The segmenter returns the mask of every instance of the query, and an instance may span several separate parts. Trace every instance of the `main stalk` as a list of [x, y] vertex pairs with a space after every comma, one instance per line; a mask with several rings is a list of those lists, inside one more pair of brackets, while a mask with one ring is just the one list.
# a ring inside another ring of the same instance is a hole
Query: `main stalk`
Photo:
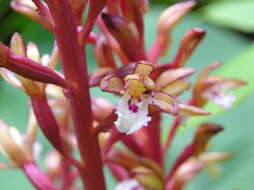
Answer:
[[86, 165], [79, 170], [86, 190], [105, 190], [105, 183], [103, 173], [102, 163], [100, 153], [97, 137], [93, 132], [92, 127], [92, 121], [91, 104], [89, 90], [85, 52], [83, 48], [79, 45], [75, 22], [74, 21], [74, 17], [68, 0], [47, 0], [54, 23], [54, 30], [64, 72], [65, 78], [70, 84], [73, 87], [64, 91], [70, 103], [72, 115], [79, 148], [81, 157], [85, 164]]

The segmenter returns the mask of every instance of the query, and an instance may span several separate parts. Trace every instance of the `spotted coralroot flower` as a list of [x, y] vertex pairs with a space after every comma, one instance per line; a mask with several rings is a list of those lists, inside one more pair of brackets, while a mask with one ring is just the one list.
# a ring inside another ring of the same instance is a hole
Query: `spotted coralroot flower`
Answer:
[[212, 71], [216, 69], [222, 65], [218, 62], [214, 62], [206, 67], [201, 73], [196, 82], [193, 89], [193, 101], [194, 105], [198, 106], [202, 106], [206, 104], [209, 100], [213, 102], [221, 107], [225, 109], [228, 109], [232, 107], [232, 105], [236, 99], [236, 98], [233, 94], [226, 92], [229, 90], [237, 88], [247, 84], [246, 83], [246, 82], [238, 79], [232, 78], [227, 78], [213, 74], [214, 75], [208, 74]]
[[165, 92], [161, 90], [155, 90], [155, 82], [149, 77], [154, 69], [153, 65], [145, 62], [140, 62], [135, 64], [134, 72], [126, 76], [122, 80], [120, 77], [113, 75], [109, 75], [103, 78], [100, 84], [102, 90], [122, 95], [122, 96], [116, 107], [116, 113], [118, 117], [116, 121], [115, 120], [115, 125], [120, 132], [130, 134], [134, 132], [147, 125], [151, 118], [148, 111], [149, 105], [153, 105], [157, 107], [162, 111], [169, 113], [173, 115], [177, 115], [179, 111], [179, 107], [171, 96]]

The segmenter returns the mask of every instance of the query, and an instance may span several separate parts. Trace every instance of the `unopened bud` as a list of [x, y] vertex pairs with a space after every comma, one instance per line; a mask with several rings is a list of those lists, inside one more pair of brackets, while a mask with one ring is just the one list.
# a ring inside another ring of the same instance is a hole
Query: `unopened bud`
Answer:
[[193, 1], [187, 1], [185, 2], [181, 2], [167, 8], [161, 15], [159, 19], [158, 28], [158, 33], [164, 35], [168, 35], [176, 24], [181, 21], [186, 14], [194, 7], [196, 3]]
[[172, 63], [176, 66], [174, 67], [181, 67], [186, 64], [186, 62], [192, 54], [193, 52], [199, 44], [203, 39], [206, 33], [203, 29], [196, 28], [192, 28], [194, 29], [189, 30], [184, 36], [181, 41], [180, 46], [177, 53], [176, 57], [174, 58]]
[[10, 44], [10, 48], [11, 52], [15, 53], [16, 54], [21, 56], [25, 56], [26, 54], [25, 49], [25, 45], [23, 40], [20, 34], [16, 33], [14, 33], [11, 39]]
[[219, 132], [220, 132], [224, 129], [221, 126], [213, 123], [202, 123], [198, 128], [196, 132], [195, 137], [193, 142], [195, 147], [195, 150], [193, 155], [196, 156], [200, 155], [200, 153], [204, 152], [206, 150], [207, 146], [208, 143], [211, 138]]
[[112, 51], [109, 44], [107, 40], [104, 36], [101, 35], [96, 42], [95, 47], [94, 45], [94, 50], [96, 62], [99, 66], [100, 67], [115, 67], [115, 64], [113, 56]]
[[195, 159], [189, 159], [189, 160], [185, 162], [179, 167], [174, 175], [168, 183], [167, 182], [166, 189], [182, 189], [185, 185], [187, 183], [192, 179], [203, 169], [205, 165], [201, 162]]
[[155, 56], [162, 56], [166, 53], [171, 41], [170, 34], [173, 29], [178, 22], [180, 22], [188, 12], [189, 11], [194, 7], [196, 3], [193, 1], [188, 1], [184, 2], [178, 3], [172, 6], [171, 6], [162, 13], [159, 19], [158, 23], [157, 40], [157, 44], [154, 45], [154, 48], [161, 49], [157, 52], [160, 54]]
[[137, 39], [137, 36], [135, 36], [135, 32], [132, 28], [128, 26], [124, 19], [118, 16], [108, 15], [110, 14], [103, 13], [102, 15], [102, 19], [107, 29], [114, 38], [116, 39], [120, 46], [123, 51], [129, 60], [130, 61], [138, 61], [143, 60], [143, 56], [137, 49], [139, 45], [139, 43]]
[[12, 0], [11, 3], [11, 7], [16, 11], [24, 15], [34, 19], [38, 19], [38, 17], [39, 17], [37, 12], [36, 11], [37, 7], [35, 5], [32, 0]]
[[102, 147], [107, 144], [107, 140], [109, 139], [110, 133], [108, 132], [103, 132], [99, 133], [98, 139], [100, 147]]
[[[38, 62], [39, 60], [39, 52], [37, 46], [33, 43], [29, 42], [26, 49], [25, 46], [22, 36], [17, 33], [15, 33], [12, 37], [11, 42], [11, 46], [10, 48], [11, 52], [21, 56], [26, 56], [31, 59]], [[26, 93], [31, 96], [35, 95], [39, 93], [39, 88], [37, 84], [33, 81], [20, 76], [17, 76], [20, 80], [24, 88]]]
[[0, 121], [0, 145], [2, 149], [5, 153], [8, 158], [13, 161], [16, 165], [20, 166], [25, 163], [31, 161], [32, 159], [30, 155], [26, 150], [24, 145], [23, 144], [22, 138], [19, 132], [14, 128], [9, 127], [2, 121]]
[[148, 189], [161, 190], [163, 190], [163, 180], [158, 177], [153, 171], [145, 167], [138, 167], [134, 169], [133, 168], [132, 172], [135, 176], [135, 177], [139, 182], [140, 184]]
[[55, 180], [59, 175], [61, 171], [62, 165], [61, 166], [62, 159], [61, 155], [56, 151], [52, 151], [48, 153], [45, 159], [45, 163], [47, 175], [53, 180]]

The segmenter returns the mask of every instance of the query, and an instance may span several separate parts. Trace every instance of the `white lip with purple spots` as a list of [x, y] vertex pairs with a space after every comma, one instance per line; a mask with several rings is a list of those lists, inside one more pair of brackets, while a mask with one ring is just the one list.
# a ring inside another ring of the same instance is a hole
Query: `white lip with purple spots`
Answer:
[[130, 134], [138, 130], [144, 126], [147, 126], [149, 121], [151, 120], [151, 117], [149, 116], [148, 109], [149, 100], [146, 98], [141, 98], [135, 99], [130, 96], [131, 95], [125, 94], [124, 94], [117, 105], [115, 114], [116, 113], [118, 117], [115, 123], [116, 128], [122, 133]]

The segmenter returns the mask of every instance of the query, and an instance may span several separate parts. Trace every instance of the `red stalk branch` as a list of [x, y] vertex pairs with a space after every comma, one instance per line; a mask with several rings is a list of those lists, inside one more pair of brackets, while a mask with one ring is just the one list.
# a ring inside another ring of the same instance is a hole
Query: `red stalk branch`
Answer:
[[152, 115], [152, 119], [151, 121], [147, 127], [145, 127], [145, 131], [148, 139], [147, 143], [145, 147], [147, 149], [146, 151], [149, 157], [159, 164], [161, 167], [162, 165], [162, 158], [160, 142], [160, 126], [161, 118], [160, 114], [154, 114]]
[[169, 149], [171, 145], [176, 133], [178, 128], [181, 123], [181, 117], [179, 116], [177, 116], [174, 120], [169, 132], [166, 143], [165, 144], [163, 148], [163, 152], [165, 156], [168, 149]]
[[89, 90], [87, 71], [85, 56], [83, 49], [79, 44], [76, 29], [75, 20], [68, 0], [49, 0], [48, 3], [49, 7], [55, 26], [54, 30], [59, 50], [65, 77], [70, 83], [73, 88], [66, 90], [66, 94], [71, 106], [71, 110], [80, 153], [82, 159], [85, 163], [85, 167], [79, 168], [82, 180], [86, 190], [105, 190], [105, 185], [99, 146], [98, 144], [97, 135], [93, 133], [92, 126], [92, 121], [91, 104]]

